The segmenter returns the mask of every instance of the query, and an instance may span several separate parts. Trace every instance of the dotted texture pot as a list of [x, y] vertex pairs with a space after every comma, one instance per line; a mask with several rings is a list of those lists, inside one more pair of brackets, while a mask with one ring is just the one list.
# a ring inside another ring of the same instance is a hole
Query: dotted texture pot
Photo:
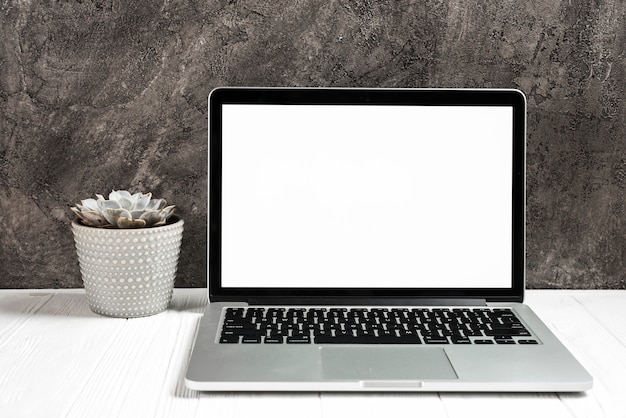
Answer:
[[167, 225], [157, 227], [137, 229], [115, 229], [88, 227], [75, 220], [72, 225], [79, 263], [89, 305], [92, 311], [102, 315], [127, 318], [147, 316], [159, 313], [167, 309], [171, 301], [182, 237], [184, 220], [172, 215]]

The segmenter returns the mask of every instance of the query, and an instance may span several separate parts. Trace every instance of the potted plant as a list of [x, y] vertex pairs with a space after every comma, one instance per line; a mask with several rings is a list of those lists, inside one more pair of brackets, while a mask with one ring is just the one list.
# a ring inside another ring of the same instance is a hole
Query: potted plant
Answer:
[[130, 193], [124, 190], [117, 191], [113, 190], [106, 199], [101, 195], [96, 195], [97, 199], [85, 199], [71, 209], [77, 216], [72, 225], [79, 263], [89, 305], [92, 311], [107, 316], [131, 318], [152, 315], [166, 310], [171, 300], [176, 273], [184, 222], [181, 218], [173, 214], [174, 206], [167, 206], [165, 199], [152, 199], [152, 193]]

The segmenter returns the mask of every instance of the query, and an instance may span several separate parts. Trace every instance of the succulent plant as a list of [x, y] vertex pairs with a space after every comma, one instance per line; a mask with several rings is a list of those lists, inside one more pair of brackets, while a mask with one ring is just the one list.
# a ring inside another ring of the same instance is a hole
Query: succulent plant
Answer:
[[114, 189], [106, 200], [102, 195], [96, 194], [97, 199], [90, 198], [82, 201], [71, 209], [80, 219], [84, 225], [96, 227], [129, 228], [138, 228], [164, 225], [173, 212], [175, 206], [166, 206], [166, 199], [152, 199], [152, 194], [136, 193], [132, 194], [125, 190], [115, 191]]

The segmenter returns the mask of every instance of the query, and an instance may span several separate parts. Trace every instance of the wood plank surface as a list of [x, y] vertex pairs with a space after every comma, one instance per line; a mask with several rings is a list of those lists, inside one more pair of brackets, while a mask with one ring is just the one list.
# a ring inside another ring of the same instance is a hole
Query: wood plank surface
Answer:
[[205, 289], [176, 289], [171, 307], [164, 313], [147, 318], [123, 319], [101, 317], [91, 312], [82, 289], [66, 290], [0, 290], [0, 417], [6, 417], [276, 417], [419, 417], [527, 417], [533, 415], [540, 417], [626, 417], [626, 291], [528, 291], [526, 301], [590, 372], [594, 377], [594, 389], [581, 394], [431, 393], [375, 393], [357, 394], [335, 393], [202, 393], [186, 389], [183, 378], [198, 324], [207, 300]]
[[603, 291], [545, 291], [528, 293], [527, 302], [582, 364], [594, 377], [594, 388], [583, 394], [559, 394], [561, 401], [566, 405], [573, 416], [587, 417], [614, 416], [626, 416], [626, 323], [618, 318], [626, 318], [626, 292], [622, 291], [609, 292]]

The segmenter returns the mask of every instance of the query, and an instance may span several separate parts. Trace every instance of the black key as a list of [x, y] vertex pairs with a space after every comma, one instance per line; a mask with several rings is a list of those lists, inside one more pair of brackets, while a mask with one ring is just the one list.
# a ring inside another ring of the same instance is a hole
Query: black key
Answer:
[[448, 344], [449, 342], [447, 338], [445, 337], [439, 337], [433, 336], [431, 337], [424, 337], [424, 343], [427, 344]]
[[264, 343], [269, 344], [282, 344], [283, 342], [283, 338], [280, 336], [271, 336], [269, 337], [265, 337], [264, 339]]
[[220, 343], [239, 343], [239, 335], [222, 335], [220, 339]]
[[265, 330], [256, 329], [258, 328], [253, 325], [240, 326], [238, 325], [224, 325], [223, 330], [222, 329], [224, 335], [230, 334], [231, 335], [249, 335], [262, 336], [266, 334]]
[[484, 330], [484, 334], [487, 336], [529, 336], [531, 335], [523, 325], [508, 324], [504, 325], [500, 325], [492, 324], [491, 329]]
[[451, 337], [451, 342], [454, 344], [471, 344], [471, 340], [469, 338], [463, 337]]
[[512, 345], [516, 344], [514, 340], [512, 339], [497, 339], [495, 340], [497, 344], [501, 344], [504, 345], [509, 344], [507, 345]]
[[239, 318], [243, 316], [244, 310], [243, 308], [228, 308], [225, 314], [225, 318]]
[[473, 329], [467, 330], [465, 330], [465, 334], [468, 336], [470, 336], [479, 337], [484, 336], [481, 330], [471, 328]]
[[493, 340], [481, 339], [476, 339], [475, 341], [474, 339], [474, 344], [494, 344]]
[[314, 336], [314, 343], [317, 344], [358, 344], [359, 342], [363, 343], [366, 339], [359, 339], [350, 335], [339, 335], [334, 337], [330, 335], [323, 335], [319, 334]]
[[254, 336], [244, 335], [241, 342], [244, 343], [261, 343], [261, 336]]
[[521, 339], [517, 341], [520, 344], [537, 344], [539, 343], [535, 340], [531, 339]]
[[269, 308], [268, 310], [267, 308], [266, 316], [268, 317], [279, 316], [283, 316], [284, 312], [286, 311], [285, 308]]
[[517, 330], [511, 329], [513, 330], [485, 330], [484, 333], [485, 336], [492, 336], [496, 337], [501, 336], [530, 336], [531, 334], [526, 330]]
[[289, 344], [307, 344], [311, 342], [310, 339], [311, 338], [307, 335], [297, 335], [299, 336], [295, 336], [287, 337], [286, 342]]
[[509, 330], [507, 329], [520, 330], [526, 330], [526, 328], [520, 323], [506, 323], [500, 324], [496, 323], [492, 323], [491, 325], [491, 329], [496, 330], [502, 329]]
[[315, 335], [315, 344], [419, 344], [421, 343], [418, 337], [414, 335], [407, 335], [398, 337], [390, 335], [377, 336], [371, 335], [362, 335], [358, 336], [348, 335], [338, 335], [334, 336], [320, 335]]
[[226, 323], [222, 326], [224, 330], [246, 330], [250, 329], [252, 330], [256, 330], [257, 328], [255, 324], [243, 323]]
[[377, 337], [369, 337], [377, 344], [421, 344], [421, 342], [418, 335], [403, 335], [399, 336], [391, 335], [385, 335]]

